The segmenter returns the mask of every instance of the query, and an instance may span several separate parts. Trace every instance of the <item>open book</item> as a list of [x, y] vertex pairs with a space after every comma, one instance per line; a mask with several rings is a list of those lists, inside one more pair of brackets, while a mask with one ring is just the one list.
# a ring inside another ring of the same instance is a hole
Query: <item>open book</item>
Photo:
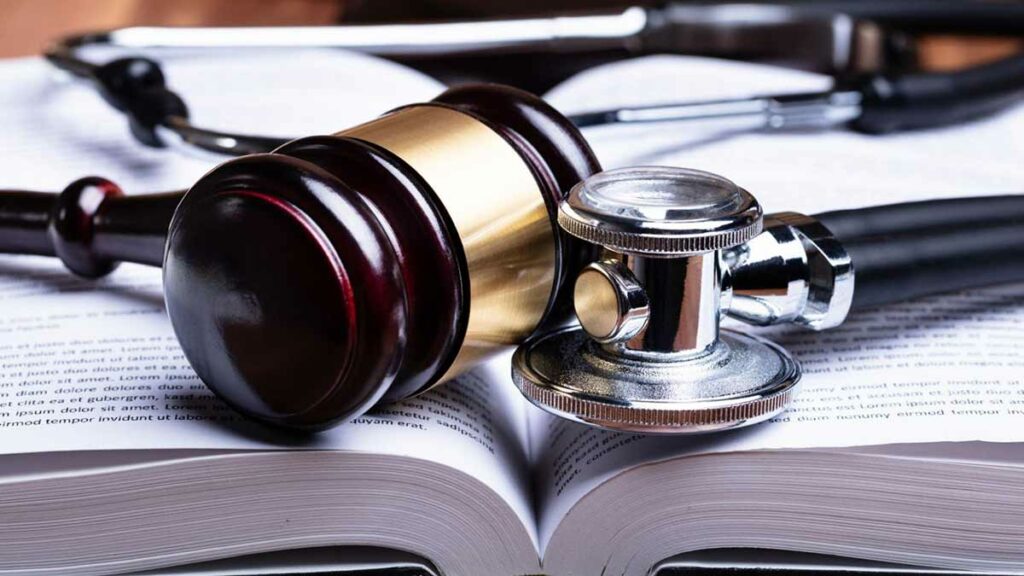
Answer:
[[[269, 551], [343, 545], [388, 548], [422, 556], [448, 576], [646, 574], [660, 560], [689, 551], [728, 548], [796, 550], [915, 565], [1024, 571], [1024, 286], [1009, 286], [954, 294], [856, 314], [840, 329], [818, 334], [789, 328], [769, 331], [804, 364], [803, 392], [791, 410], [764, 425], [725, 434], [679, 438], [608, 433], [549, 417], [526, 403], [512, 385], [506, 355], [425, 396], [382, 408], [322, 435], [283, 436], [243, 421], [210, 394], [185, 363], [162, 307], [159, 271], [128, 264], [100, 282], [77, 280], [49, 259], [7, 256], [0, 258], [0, 574], [88, 574], [145, 570]], [[769, 211], [817, 211], [931, 197], [1020, 191], [1024, 183], [1024, 107], [991, 119], [947, 130], [879, 138], [851, 134], [735, 135], [684, 125], [597, 129], [587, 133], [606, 167], [643, 163], [684, 165], [720, 173], [755, 193]], [[168, 76], [190, 100], [196, 120], [222, 128], [297, 135], [334, 131], [403, 103], [428, 99], [442, 88], [432, 80], [396, 65], [340, 52], [274, 53], [259, 56], [184, 58], [168, 62]], [[0, 64], [0, 186], [54, 190], [87, 173], [103, 174], [135, 193], [187, 187], [211, 162], [143, 148], [131, 141], [122, 120], [86, 88], [56, 83], [41, 61], [29, 60]], [[617, 103], [648, 103], [822, 87], [826, 78], [752, 65], [679, 57], [656, 57], [593, 69], [553, 90], [549, 99], [564, 111], [581, 111]]]

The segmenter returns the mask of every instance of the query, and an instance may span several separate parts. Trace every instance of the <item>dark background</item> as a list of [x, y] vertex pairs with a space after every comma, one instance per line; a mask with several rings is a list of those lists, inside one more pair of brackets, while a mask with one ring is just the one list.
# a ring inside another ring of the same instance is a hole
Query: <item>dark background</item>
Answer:
[[[381, 22], [406, 20], [453, 19], [492, 17], [613, 8], [630, 4], [621, 0], [526, 0], [504, 1], [462, 0], [0, 0], [0, 57], [26, 56], [40, 53], [49, 42], [61, 35], [134, 25], [321, 25], [342, 22]], [[938, 36], [919, 41], [919, 61], [925, 69], [948, 69], [987, 60], [1024, 48], [1024, 43], [1019, 39], [954, 38]]]

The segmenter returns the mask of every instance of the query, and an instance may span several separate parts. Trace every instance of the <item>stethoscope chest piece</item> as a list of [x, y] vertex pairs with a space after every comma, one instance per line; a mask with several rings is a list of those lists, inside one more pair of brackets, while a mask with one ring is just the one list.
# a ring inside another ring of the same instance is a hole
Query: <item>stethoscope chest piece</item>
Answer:
[[781, 347], [757, 337], [718, 328], [732, 293], [727, 257], [763, 231], [763, 216], [759, 204], [749, 193], [723, 178], [704, 172], [674, 168], [644, 167], [602, 172], [577, 185], [559, 208], [559, 225], [570, 234], [604, 247], [604, 258], [586, 267], [577, 277], [573, 302], [580, 324], [540, 335], [520, 346], [513, 359], [513, 378], [520, 390], [536, 405], [561, 416], [607, 429], [679, 434], [723, 430], [761, 422], [783, 411], [795, 394], [800, 376], [799, 366]]
[[694, 358], [652, 362], [607, 352], [582, 330], [574, 327], [546, 335], [520, 347], [514, 359], [514, 378], [519, 388], [533, 403], [557, 415], [603, 428], [623, 431], [678, 434], [716, 431], [745, 426], [763, 421], [783, 411], [796, 392], [800, 369], [784, 349], [763, 339], [723, 329], [716, 346], [708, 353]]

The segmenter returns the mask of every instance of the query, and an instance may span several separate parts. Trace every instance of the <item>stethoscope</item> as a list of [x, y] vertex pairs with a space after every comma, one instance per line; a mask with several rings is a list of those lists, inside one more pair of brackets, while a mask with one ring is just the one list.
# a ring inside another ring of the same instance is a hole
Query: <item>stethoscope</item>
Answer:
[[[100, 65], [86, 63], [66, 44], [48, 56], [61, 67], [96, 82], [108, 101], [129, 115], [135, 135], [149, 145], [164, 145], [171, 136], [212, 151], [248, 155], [219, 165], [186, 192], [129, 197], [103, 178], [81, 178], [58, 195], [28, 192], [0, 193], [0, 251], [57, 256], [80, 276], [101, 277], [123, 260], [162, 267], [166, 308], [183, 351], [200, 378], [227, 403], [254, 419], [285, 428], [319, 429], [348, 420], [382, 402], [403, 399], [432, 389], [508, 345], [519, 345], [513, 359], [513, 381], [533, 403], [555, 414], [614, 430], [677, 433], [723, 430], [761, 422], [784, 410], [798, 389], [800, 366], [783, 348], [759, 337], [719, 327], [725, 315], [756, 325], [796, 323], [816, 330], [838, 326], [851, 310], [956, 289], [1024, 280], [1024, 196], [1011, 196], [934, 201], [822, 214], [764, 213], [754, 196], [721, 176], [681, 168], [639, 167], [603, 172], [577, 126], [594, 121], [629, 122], [625, 109], [567, 118], [531, 94], [500, 86], [467, 86], [449, 90], [430, 102], [402, 107], [374, 121], [334, 134], [284, 142], [194, 128], [182, 100], [167, 88], [157, 65], [134, 57]], [[1006, 100], [1022, 80], [1004, 75], [1021, 60], [1010, 60], [951, 76], [950, 83], [876, 77], [859, 88], [802, 96], [628, 110], [642, 118], [750, 114], [773, 126], [841, 117], [843, 122], [882, 120], [887, 128], [915, 127], [961, 87], [968, 97], [956, 116], [976, 114]]]
[[146, 146], [189, 146], [217, 154], [232, 156], [271, 151], [291, 139], [229, 133], [193, 125], [183, 98], [168, 87], [159, 63], [145, 57], [123, 57], [98, 65], [79, 56], [84, 47], [109, 47], [123, 49], [208, 49], [337, 47], [417, 62], [472, 57], [479, 63], [491, 56], [538, 53], [547, 56], [618, 50], [630, 54], [668, 52], [782, 60], [833, 74], [836, 80], [831, 90], [705, 102], [688, 102], [590, 111], [567, 116], [578, 128], [639, 123], [725, 120], [734, 132], [738, 122], [752, 130], [782, 131], [841, 127], [876, 134], [961, 123], [1002, 109], [1018, 100], [1024, 88], [1024, 54], [960, 71], [939, 73], [906, 72], [894, 45], [908, 42], [900, 33], [917, 30], [1017, 34], [1024, 23], [1024, 5], [958, 0], [927, 0], [916, 2], [882, 3], [670, 4], [655, 8], [632, 7], [616, 14], [448, 23], [261, 28], [129, 28], [65, 38], [45, 54], [56, 67], [93, 84], [105, 100], [128, 117], [133, 135]]

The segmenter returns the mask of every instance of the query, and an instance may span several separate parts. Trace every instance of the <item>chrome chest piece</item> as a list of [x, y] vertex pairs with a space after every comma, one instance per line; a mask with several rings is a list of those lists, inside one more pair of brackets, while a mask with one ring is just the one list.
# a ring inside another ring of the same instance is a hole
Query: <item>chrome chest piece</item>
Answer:
[[532, 402], [553, 413], [596, 426], [618, 430], [663, 433], [688, 433], [729, 429], [763, 421], [784, 410], [796, 392], [801, 369], [786, 351], [767, 340], [718, 327], [724, 313], [758, 325], [795, 321], [819, 329], [840, 323], [849, 309], [854, 275], [847, 255], [826, 230], [811, 219], [792, 213], [765, 218], [755, 198], [728, 180], [709, 173], [676, 168], [642, 167], [602, 172], [577, 185], [559, 209], [558, 222], [569, 234], [604, 247], [604, 259], [585, 268], [576, 279], [574, 302], [580, 324], [538, 336], [518, 348], [513, 360], [513, 381]]

